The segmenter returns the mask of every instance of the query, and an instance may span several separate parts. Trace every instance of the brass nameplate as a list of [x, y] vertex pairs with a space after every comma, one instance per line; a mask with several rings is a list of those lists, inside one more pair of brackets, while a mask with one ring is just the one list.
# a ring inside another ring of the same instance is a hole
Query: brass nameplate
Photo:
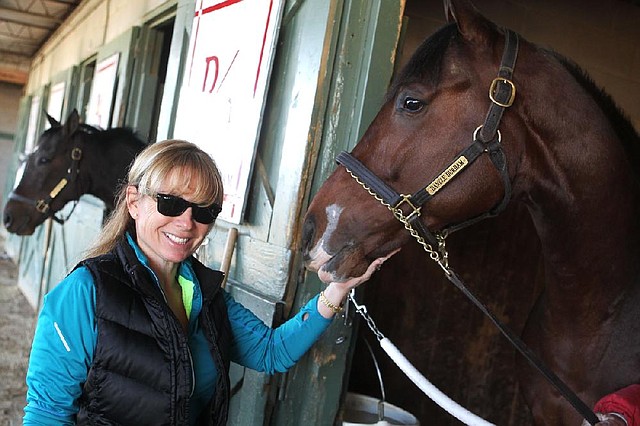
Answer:
[[66, 186], [68, 182], [66, 178], [62, 178], [60, 181], [49, 194], [52, 199], [56, 197], [62, 189]]
[[431, 195], [433, 195], [448, 183], [449, 181], [469, 164], [467, 159], [465, 156], [461, 156], [456, 160], [442, 173], [435, 179], [425, 188], [427, 192]]

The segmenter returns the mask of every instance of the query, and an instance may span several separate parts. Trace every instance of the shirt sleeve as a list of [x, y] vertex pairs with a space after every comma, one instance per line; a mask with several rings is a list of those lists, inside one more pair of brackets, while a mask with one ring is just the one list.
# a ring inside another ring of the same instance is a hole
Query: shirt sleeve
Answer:
[[304, 355], [331, 323], [331, 319], [324, 318], [317, 310], [317, 296], [312, 299], [292, 318], [275, 329], [267, 326], [249, 310], [234, 300], [232, 296], [225, 292], [226, 301], [233, 338], [231, 355], [234, 362], [254, 370], [270, 374], [287, 371]]
[[602, 398], [598, 401], [594, 407], [594, 411], [602, 413], [609, 413], [613, 412], [623, 415], [626, 421], [629, 426], [640, 426], [640, 384], [633, 384], [617, 391]]
[[92, 276], [87, 268], [81, 266], [71, 273], [45, 296], [43, 305], [37, 321], [26, 378], [27, 386], [27, 404], [25, 408], [24, 425], [73, 425], [79, 408], [77, 402], [93, 358], [97, 335], [95, 320], [95, 289]]

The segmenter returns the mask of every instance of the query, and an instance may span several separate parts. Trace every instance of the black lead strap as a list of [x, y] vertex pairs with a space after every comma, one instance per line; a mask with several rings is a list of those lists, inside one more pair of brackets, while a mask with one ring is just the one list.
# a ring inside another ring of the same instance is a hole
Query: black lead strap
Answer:
[[467, 288], [462, 280], [451, 268], [443, 267], [446, 277], [479, 309], [488, 317], [505, 337], [527, 360], [537, 371], [541, 373], [560, 394], [576, 409], [578, 413], [592, 425], [598, 424], [599, 420], [592, 410], [552, 371], [543, 362], [518, 336], [493, 315], [485, 305], [477, 299], [475, 295]]
[[[474, 133], [472, 144], [456, 156], [452, 163], [448, 166], [430, 183], [413, 194], [405, 195], [397, 192], [349, 153], [343, 152], [338, 155], [336, 161], [347, 169], [351, 176], [373, 196], [392, 211], [395, 217], [399, 219], [431, 256], [443, 269], [447, 278], [479, 309], [487, 316], [507, 339], [549, 382], [578, 412], [592, 426], [599, 422], [593, 411], [551, 370], [542, 361], [519, 337], [497, 319], [489, 310], [465, 285], [462, 280], [441, 257], [447, 254], [438, 251], [444, 249], [444, 239], [447, 233], [469, 225], [487, 217], [496, 215], [504, 209], [511, 197], [511, 183], [508, 175], [506, 158], [501, 146], [501, 137], [498, 127], [505, 109], [513, 105], [516, 89], [511, 79], [516, 62], [519, 42], [517, 34], [509, 30], [505, 30], [505, 47], [498, 75], [492, 82], [489, 92], [491, 104], [483, 125], [478, 127]], [[435, 236], [420, 219], [422, 206], [429, 200], [452, 179], [474, 162], [482, 153], [487, 153], [503, 179], [504, 193], [502, 201], [490, 211], [459, 224], [451, 226]], [[406, 215], [401, 208], [408, 206], [410, 210]]]

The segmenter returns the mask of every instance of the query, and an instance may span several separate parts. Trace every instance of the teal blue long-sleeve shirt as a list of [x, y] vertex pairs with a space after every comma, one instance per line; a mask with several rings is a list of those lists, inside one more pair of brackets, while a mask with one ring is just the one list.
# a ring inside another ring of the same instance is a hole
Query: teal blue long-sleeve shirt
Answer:
[[[23, 425], [56, 425], [73, 424], [78, 408], [77, 401], [82, 392], [82, 386], [92, 363], [97, 336], [95, 316], [95, 289], [92, 275], [86, 267], [79, 267], [71, 273], [45, 296], [44, 303], [37, 322], [26, 379], [28, 387], [24, 421]], [[317, 296], [308, 302], [297, 315], [275, 329], [269, 327], [225, 291], [224, 295], [232, 332], [231, 361], [252, 369], [270, 374], [286, 371], [296, 363], [327, 328], [331, 321], [321, 316], [317, 309]], [[198, 414], [213, 395], [218, 372], [215, 367], [205, 338], [196, 319], [202, 307], [202, 297], [198, 283], [188, 260], [180, 264], [179, 273], [184, 295], [190, 296], [185, 301], [189, 319], [189, 344], [193, 360], [196, 387], [190, 401], [192, 413]], [[133, 241], [129, 240], [142, 263], [148, 266], [145, 256]], [[186, 292], [184, 283], [193, 283]]]

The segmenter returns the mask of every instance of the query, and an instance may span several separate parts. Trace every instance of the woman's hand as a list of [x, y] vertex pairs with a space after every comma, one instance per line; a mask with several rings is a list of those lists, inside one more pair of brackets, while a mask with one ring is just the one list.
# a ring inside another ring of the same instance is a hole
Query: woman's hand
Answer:
[[342, 305], [351, 290], [370, 279], [374, 272], [378, 270], [384, 262], [397, 253], [401, 249], [397, 249], [384, 257], [381, 257], [373, 261], [362, 276], [349, 278], [348, 280], [341, 282], [330, 282], [322, 293], [318, 302], [318, 309], [322, 316], [326, 318], [332, 318]]

